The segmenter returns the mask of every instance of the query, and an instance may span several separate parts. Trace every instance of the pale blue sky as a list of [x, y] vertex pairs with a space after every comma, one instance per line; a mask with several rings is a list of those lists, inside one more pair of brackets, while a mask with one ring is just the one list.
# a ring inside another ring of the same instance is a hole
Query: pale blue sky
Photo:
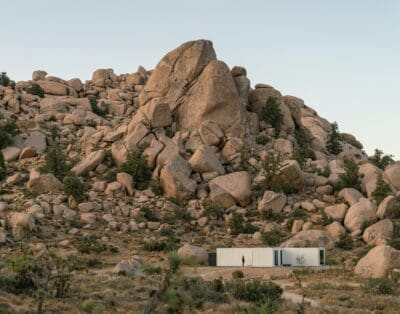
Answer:
[[369, 154], [377, 147], [400, 158], [400, 102], [398, 94], [400, 90], [400, 1], [395, 0], [299, 1], [233, 1], [187, 1], [130, 1], [116, 0], [112, 1], [90, 0], [75, 1], [13, 0], [0, 0], [2, 26], [0, 30], [0, 71], [7, 71], [10, 77], [17, 80], [30, 79], [33, 70], [44, 69], [50, 74], [67, 79], [74, 77], [89, 79], [93, 70], [103, 67], [113, 68], [117, 73], [134, 72], [140, 64], [151, 70], [166, 52], [185, 41], [202, 38], [213, 40], [218, 57], [230, 66], [237, 65], [246, 66], [251, 83], [269, 83], [283, 93], [301, 97], [321, 115], [332, 121], [337, 121], [341, 131], [353, 133], [363, 142]]

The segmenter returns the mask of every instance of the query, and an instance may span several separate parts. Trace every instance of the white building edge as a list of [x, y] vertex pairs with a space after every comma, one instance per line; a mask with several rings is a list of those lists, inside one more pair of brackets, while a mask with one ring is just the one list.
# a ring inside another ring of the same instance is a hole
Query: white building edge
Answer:
[[216, 248], [216, 266], [239, 267], [243, 266], [260, 267], [289, 267], [312, 266], [321, 266], [325, 265], [325, 248], [282, 248], [278, 247], [274, 248], [268, 247], [259, 247], [255, 248]]

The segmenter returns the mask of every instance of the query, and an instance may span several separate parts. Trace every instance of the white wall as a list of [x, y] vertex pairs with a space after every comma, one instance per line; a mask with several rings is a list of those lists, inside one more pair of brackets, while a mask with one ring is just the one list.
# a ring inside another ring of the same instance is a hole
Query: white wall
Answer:
[[253, 259], [252, 248], [217, 248], [216, 252], [217, 256], [217, 266], [221, 266], [240, 267], [242, 266], [242, 256], [246, 257], [245, 258], [245, 266], [252, 266], [253, 262]]
[[284, 248], [282, 254], [282, 265], [289, 264], [292, 266], [320, 266], [319, 251], [321, 250], [318, 248]]
[[274, 249], [272, 248], [253, 248], [253, 267], [273, 267], [274, 265]]

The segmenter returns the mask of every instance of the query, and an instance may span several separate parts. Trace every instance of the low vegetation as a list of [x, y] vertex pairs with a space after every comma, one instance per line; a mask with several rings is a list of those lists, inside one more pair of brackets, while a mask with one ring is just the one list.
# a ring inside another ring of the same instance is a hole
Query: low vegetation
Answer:
[[283, 122], [284, 117], [280, 109], [278, 101], [276, 97], [270, 96], [267, 100], [262, 110], [262, 118], [265, 122], [269, 124], [279, 133], [281, 129]]
[[241, 233], [248, 234], [255, 233], [253, 232], [259, 231], [257, 227], [249, 223], [246, 223], [244, 217], [241, 213], [234, 212], [229, 222], [229, 226], [231, 234], [233, 235], [237, 235]]
[[278, 246], [281, 242], [281, 236], [279, 231], [272, 231], [268, 232], [264, 232], [262, 235], [262, 239], [263, 243], [269, 246]]
[[370, 161], [378, 167], [383, 170], [388, 166], [393, 163], [394, 163], [393, 155], [386, 155], [382, 150], [376, 149], [375, 148], [375, 152], [373, 156], [369, 157], [369, 161]]
[[31, 87], [28, 88], [27, 91], [30, 94], [38, 96], [41, 98], [44, 98], [44, 91], [42, 87], [40, 85], [36, 83], [32, 83]]
[[355, 161], [352, 159], [347, 159], [344, 161], [344, 165], [345, 173], [340, 175], [340, 182], [336, 188], [338, 190], [340, 190], [344, 188], [353, 188], [359, 190], [361, 189], [361, 183], [359, 175], [359, 168]]
[[119, 167], [118, 172], [125, 172], [133, 176], [135, 185], [135, 188], [141, 190], [145, 189], [149, 186], [151, 179], [151, 171], [144, 156], [139, 152], [133, 152], [129, 153], [125, 162]]
[[5, 163], [4, 156], [1, 150], [0, 152], [0, 181], [4, 179], [6, 177], [7, 173], [6, 165]]
[[106, 116], [108, 112], [105, 110], [101, 109], [98, 105], [98, 97], [93, 95], [89, 95], [88, 98], [91, 106], [92, 112], [99, 116], [104, 117]]
[[383, 180], [382, 175], [383, 174], [380, 174], [377, 179], [376, 183], [376, 187], [373, 193], [372, 194], [372, 198], [379, 204], [389, 195], [391, 194], [391, 189], [389, 185]]
[[14, 119], [6, 119], [0, 112], [0, 149], [3, 149], [12, 144], [13, 139], [12, 139], [15, 135], [19, 134], [19, 129]]
[[338, 124], [335, 122], [331, 124], [331, 126], [332, 130], [328, 137], [328, 139], [326, 145], [328, 152], [334, 155], [338, 155], [342, 151], [341, 136], [338, 130]]
[[86, 197], [85, 194], [87, 190], [87, 189], [86, 185], [82, 182], [80, 178], [74, 175], [70, 175], [70, 176], [65, 177], [63, 181], [64, 187], [64, 191], [66, 195], [71, 196], [78, 202], [82, 202]]
[[57, 178], [62, 181], [64, 177], [68, 175], [70, 171], [71, 167], [70, 163], [67, 157], [59, 146], [53, 145], [46, 150], [45, 157], [45, 163], [40, 169], [41, 172], [46, 173], [52, 173]]

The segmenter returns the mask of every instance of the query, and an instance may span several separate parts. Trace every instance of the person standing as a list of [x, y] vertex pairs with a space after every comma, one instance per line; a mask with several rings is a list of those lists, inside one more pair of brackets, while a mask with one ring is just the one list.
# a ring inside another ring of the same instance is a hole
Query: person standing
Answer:
[[245, 258], [246, 257], [242, 256], [242, 267], [244, 267], [245, 263]]

